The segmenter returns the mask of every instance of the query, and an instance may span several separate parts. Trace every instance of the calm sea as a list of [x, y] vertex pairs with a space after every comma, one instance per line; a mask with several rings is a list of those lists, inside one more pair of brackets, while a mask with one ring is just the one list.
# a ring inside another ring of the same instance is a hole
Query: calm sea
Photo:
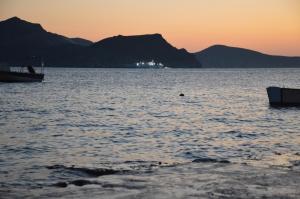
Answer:
[[[44, 83], [14, 84], [0, 84], [0, 198], [163, 198], [299, 198], [300, 190], [300, 108], [269, 108], [266, 87], [271, 86], [300, 87], [300, 69], [69, 69], [47, 68]], [[182, 92], [185, 96], [179, 97]]]

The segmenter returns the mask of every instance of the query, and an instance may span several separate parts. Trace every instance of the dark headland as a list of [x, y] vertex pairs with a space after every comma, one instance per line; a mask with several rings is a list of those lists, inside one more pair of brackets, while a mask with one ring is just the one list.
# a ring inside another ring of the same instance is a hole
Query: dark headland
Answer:
[[46, 66], [59, 67], [134, 67], [134, 64], [141, 61], [149, 61], [162, 62], [164, 66], [176, 68], [233, 68], [282, 67], [286, 68], [295, 67], [300, 67], [300, 57], [273, 56], [246, 49], [229, 47], [220, 45], [210, 47], [197, 53], [190, 53], [184, 49], [177, 49], [166, 41], [161, 34], [156, 34], [129, 36], [118, 36], [107, 38], [97, 42], [93, 42], [82, 38], [70, 38], [46, 31], [40, 24], [32, 23], [28, 22], [17, 17], [14, 17], [0, 22], [0, 63], [14, 66], [23, 64], [33, 57], [42, 57], [45, 61]]

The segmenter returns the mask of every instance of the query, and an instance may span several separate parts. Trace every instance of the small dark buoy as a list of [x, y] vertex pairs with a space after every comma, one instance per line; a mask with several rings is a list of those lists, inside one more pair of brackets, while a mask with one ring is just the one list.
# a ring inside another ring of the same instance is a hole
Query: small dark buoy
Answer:
[[179, 96], [183, 97], [184, 96], [185, 96], [182, 92]]

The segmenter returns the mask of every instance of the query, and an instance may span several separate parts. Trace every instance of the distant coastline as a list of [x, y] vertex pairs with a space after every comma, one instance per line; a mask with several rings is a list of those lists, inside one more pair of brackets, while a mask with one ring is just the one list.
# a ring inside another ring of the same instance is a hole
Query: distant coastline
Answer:
[[162, 64], [166, 67], [175, 68], [300, 68], [300, 57], [277, 56], [265, 54], [251, 50], [220, 45], [215, 45], [196, 53], [191, 53], [184, 49], [178, 49], [167, 42], [161, 34], [138, 35], [132, 36], [118, 36], [107, 38], [97, 42], [93, 42], [82, 38], [70, 38], [56, 34], [47, 31], [39, 24], [28, 22], [16, 17], [11, 18], [0, 22], [0, 64], [4, 64], [14, 66], [19, 66], [30, 61], [31, 57], [43, 57], [47, 67], [72, 67], [77, 68], [81, 67], [92, 68], [133, 68], [138, 62], [149, 62], [154, 61]]

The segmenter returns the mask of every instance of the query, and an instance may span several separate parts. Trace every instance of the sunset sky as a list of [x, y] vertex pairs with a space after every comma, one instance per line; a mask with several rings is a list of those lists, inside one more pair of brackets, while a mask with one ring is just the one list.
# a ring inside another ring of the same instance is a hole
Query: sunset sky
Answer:
[[17, 16], [28, 21], [42, 24], [46, 30], [71, 37], [80, 37], [95, 41], [108, 37], [121, 34], [124, 35], [133, 35], [155, 33], [161, 33], [170, 43], [178, 48], [185, 48], [191, 52], [199, 51], [213, 44], [222, 44], [247, 48], [256, 50], [271, 54], [294, 55], [300, 56], [300, 0], [0, 0], [0, 20], [4, 20], [13, 16]]

